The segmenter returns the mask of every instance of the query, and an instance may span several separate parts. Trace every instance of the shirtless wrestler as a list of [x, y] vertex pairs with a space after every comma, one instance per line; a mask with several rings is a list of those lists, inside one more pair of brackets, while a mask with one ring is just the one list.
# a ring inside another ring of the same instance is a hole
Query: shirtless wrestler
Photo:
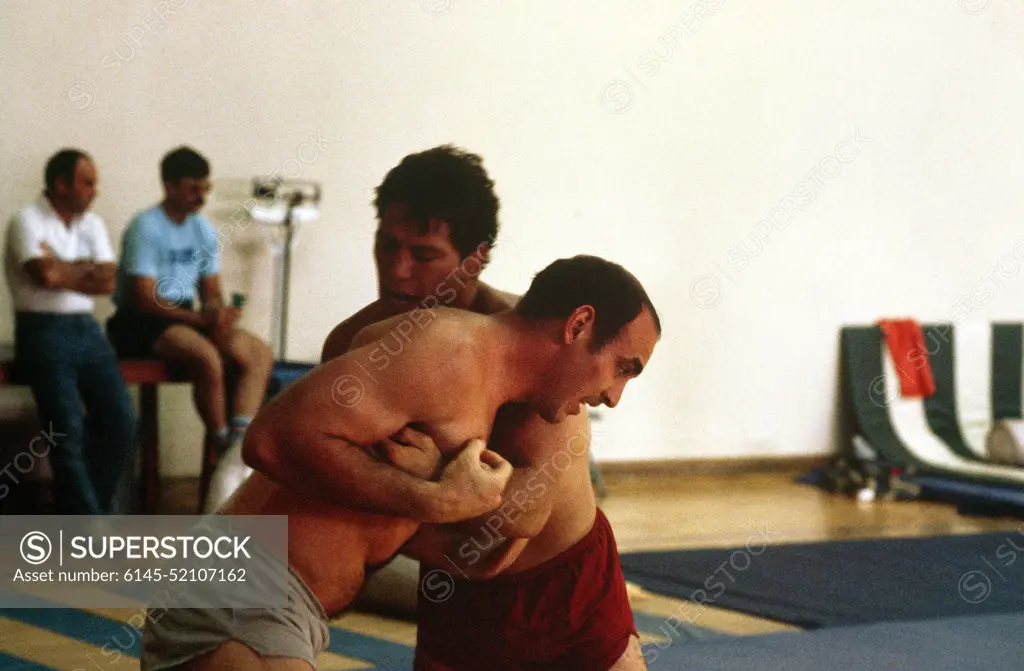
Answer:
[[[473, 440], [489, 437], [497, 409], [510, 402], [528, 406], [547, 422], [557, 423], [581, 411], [581, 403], [618, 399], [622, 358], [647, 362], [657, 339], [653, 318], [646, 312], [605, 333], [614, 315], [601, 317], [593, 306], [619, 302], [636, 291], [636, 280], [620, 267], [590, 256], [552, 263], [555, 279], [603, 270], [605, 281], [577, 286], [576, 304], [565, 317], [511, 311], [492, 316], [441, 307], [419, 311], [416, 331], [399, 354], [382, 363], [379, 348], [409, 315], [378, 323], [357, 334], [351, 351], [322, 365], [295, 382], [258, 413], [248, 431], [242, 454], [256, 471], [219, 511], [226, 515], [289, 515], [290, 607], [277, 609], [170, 609], [158, 620], [148, 622], [143, 640], [142, 669], [310, 669], [327, 645], [327, 622], [350, 604], [371, 568], [387, 561], [413, 536], [422, 522], [444, 523], [463, 520], [496, 508], [512, 471], [508, 463]], [[386, 454], [390, 440], [411, 425], [430, 438], [443, 457], [453, 457], [438, 481], [426, 480], [374, 459], [369, 448], [376, 445]], [[534, 288], [547, 294], [543, 270], [522, 300], [528, 305]], [[317, 465], [296, 477], [287, 464], [294, 460]], [[612, 342], [599, 350], [594, 345], [607, 335]], [[523, 546], [513, 542], [505, 545], [511, 552]], [[490, 571], [480, 563], [482, 578]]]

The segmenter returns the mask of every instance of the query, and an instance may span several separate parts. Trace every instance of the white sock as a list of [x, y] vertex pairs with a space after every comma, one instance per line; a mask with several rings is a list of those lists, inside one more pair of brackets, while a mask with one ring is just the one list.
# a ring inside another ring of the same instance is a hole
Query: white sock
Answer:
[[204, 513], [211, 513], [217, 510], [244, 482], [252, 472], [251, 468], [246, 466], [242, 458], [242, 436], [238, 435], [231, 443], [218, 462], [211, 476], [210, 485], [204, 509]]

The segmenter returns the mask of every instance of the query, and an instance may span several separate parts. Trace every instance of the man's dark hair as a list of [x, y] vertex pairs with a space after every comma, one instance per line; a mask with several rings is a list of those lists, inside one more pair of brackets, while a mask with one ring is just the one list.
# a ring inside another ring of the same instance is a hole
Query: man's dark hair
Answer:
[[594, 336], [591, 350], [596, 352], [614, 339], [626, 325], [633, 321], [646, 307], [652, 315], [658, 337], [662, 334], [660, 319], [647, 293], [637, 278], [620, 265], [595, 256], [580, 255], [555, 261], [535, 276], [528, 290], [515, 307], [515, 312], [528, 319], [567, 319], [576, 308], [587, 304], [595, 309]]
[[495, 183], [487, 176], [481, 157], [449, 144], [406, 156], [399, 165], [390, 170], [376, 191], [374, 203], [379, 221], [390, 204], [403, 204], [408, 207], [412, 218], [421, 222], [424, 229], [430, 219], [439, 219], [448, 223], [452, 242], [462, 258], [472, 255], [482, 243], [494, 248], [498, 232], [498, 213], [500, 202], [493, 189]]
[[58, 179], [63, 179], [69, 187], [73, 184], [75, 171], [79, 160], [83, 158], [91, 160], [88, 154], [78, 149], [69, 148], [61, 150], [52, 156], [48, 161], [45, 168], [44, 179], [46, 190], [52, 192], [55, 188]]
[[161, 162], [161, 178], [163, 182], [174, 182], [187, 178], [201, 179], [209, 176], [210, 170], [208, 161], [199, 153], [187, 146], [182, 146], [171, 151], [165, 155]]

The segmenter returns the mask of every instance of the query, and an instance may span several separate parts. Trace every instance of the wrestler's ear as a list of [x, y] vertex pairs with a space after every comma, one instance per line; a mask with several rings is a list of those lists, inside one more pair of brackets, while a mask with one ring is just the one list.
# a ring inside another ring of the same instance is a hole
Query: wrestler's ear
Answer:
[[490, 258], [490, 245], [487, 243], [481, 243], [475, 250], [474, 254], [478, 259], [481, 265], [481, 268], [485, 267], [489, 264]]
[[571, 344], [583, 338], [589, 331], [592, 327], [594, 321], [595, 313], [594, 308], [589, 305], [584, 305], [576, 308], [565, 322], [563, 336], [565, 344]]

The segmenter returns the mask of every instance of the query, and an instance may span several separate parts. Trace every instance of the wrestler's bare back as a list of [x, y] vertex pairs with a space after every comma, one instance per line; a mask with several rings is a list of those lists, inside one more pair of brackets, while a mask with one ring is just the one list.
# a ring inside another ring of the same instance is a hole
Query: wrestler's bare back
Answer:
[[[289, 519], [289, 564], [313, 591], [329, 615], [337, 614], [353, 601], [371, 569], [390, 560], [419, 528], [418, 521], [361, 512], [330, 503], [307, 492], [289, 490], [256, 471], [219, 511], [228, 515], [287, 515]], [[385, 371], [365, 370], [364, 390], [369, 392], [377, 379], [385, 378], [388, 384], [405, 378], [409, 383], [403, 388], [383, 390], [377, 395], [388, 403], [406, 403], [430, 390], [439, 400], [431, 405], [431, 415], [417, 417], [418, 429], [430, 436], [443, 456], [449, 456], [474, 438], [487, 439], [497, 410], [503, 401], [494, 383], [487, 384], [487, 352], [468, 350], [440, 365], [434, 353], [416, 351], [430, 346], [428, 340], [452, 324], [440, 324], [410, 335], [404, 352], [391, 358]], [[300, 393], [289, 387], [261, 412], [262, 421], [278, 421], [300, 426], [314, 422], [324, 422], [337, 399], [332, 397], [340, 370], [335, 358], [306, 375], [306, 384]], [[363, 331], [353, 347], [365, 352], [364, 342], [375, 342], [395, 327], [397, 319], [377, 323]], [[464, 316], [448, 317], [457, 327], [463, 343], [474, 342], [472, 329], [488, 327]], [[424, 368], [424, 362], [433, 360], [433, 365]], [[344, 446], [337, 449], [360, 449], [353, 446]], [[293, 449], [303, 449], [299, 440]]]

